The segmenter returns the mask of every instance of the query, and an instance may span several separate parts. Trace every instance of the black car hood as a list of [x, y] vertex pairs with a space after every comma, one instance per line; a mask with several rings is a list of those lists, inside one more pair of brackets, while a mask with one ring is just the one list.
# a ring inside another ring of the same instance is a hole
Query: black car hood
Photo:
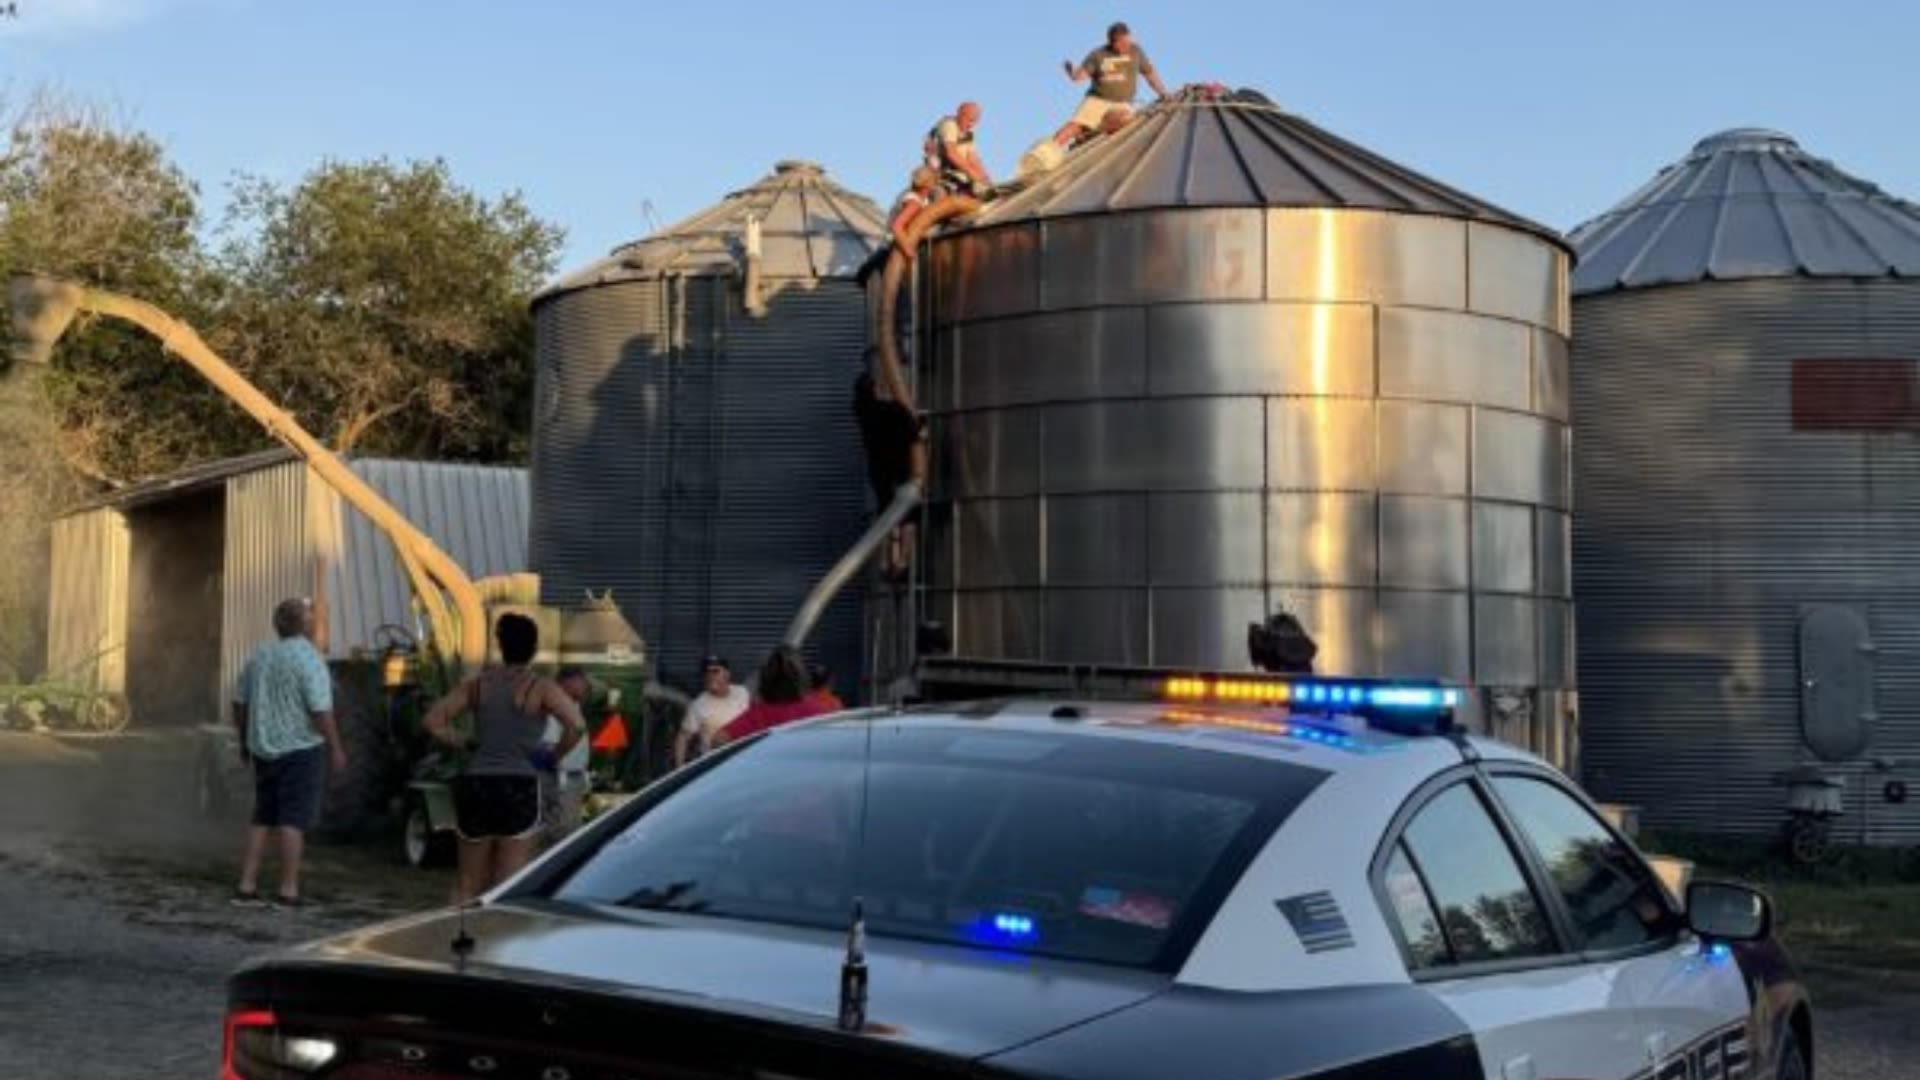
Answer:
[[[463, 921], [450, 911], [384, 924], [314, 943], [256, 963], [237, 974], [234, 988], [265, 987], [297, 992], [302, 970], [327, 969], [336, 976], [354, 968], [372, 977], [458, 976], [507, 989], [552, 990], [631, 998], [803, 1027], [832, 1029], [838, 1013], [843, 934], [659, 913], [609, 912], [541, 902], [508, 904], [470, 911]], [[867, 944], [869, 1035], [960, 1058], [974, 1058], [1011, 1048], [1140, 1002], [1168, 987], [1165, 975], [1038, 959], [982, 950], [872, 938]], [[452, 944], [462, 932], [473, 942], [462, 963]]]

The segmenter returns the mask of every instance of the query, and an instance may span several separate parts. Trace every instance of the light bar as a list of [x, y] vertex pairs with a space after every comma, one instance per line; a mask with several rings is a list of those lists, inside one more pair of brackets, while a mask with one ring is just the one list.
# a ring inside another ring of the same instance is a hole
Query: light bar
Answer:
[[[1411, 735], [1439, 735], [1449, 731], [1462, 695], [1458, 689], [1427, 683], [1388, 680], [1178, 675], [1165, 678], [1160, 687], [1160, 697], [1171, 702], [1225, 704], [1285, 705], [1289, 714], [1345, 714], [1364, 718], [1374, 727]], [[1303, 730], [1288, 733], [1316, 742], [1314, 735]]]
[[1291, 703], [1300, 705], [1421, 711], [1451, 710], [1459, 705], [1458, 689], [1412, 684], [1354, 680], [1294, 680], [1174, 676], [1163, 683], [1163, 695], [1167, 700], [1275, 704]]

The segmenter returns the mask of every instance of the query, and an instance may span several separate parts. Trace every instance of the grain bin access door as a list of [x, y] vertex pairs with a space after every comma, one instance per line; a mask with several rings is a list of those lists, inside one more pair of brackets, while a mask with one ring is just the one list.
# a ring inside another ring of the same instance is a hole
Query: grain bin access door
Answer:
[[1856, 608], [1830, 604], [1802, 605], [1799, 620], [1799, 649], [1802, 734], [1807, 747], [1823, 762], [1836, 763], [1855, 759], [1870, 747], [1876, 718], [1874, 694], [1874, 648], [1864, 616]]

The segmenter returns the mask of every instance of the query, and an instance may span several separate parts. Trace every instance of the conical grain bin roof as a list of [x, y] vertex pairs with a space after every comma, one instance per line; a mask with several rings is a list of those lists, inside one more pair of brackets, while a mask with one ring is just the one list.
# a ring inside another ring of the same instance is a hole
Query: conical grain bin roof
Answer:
[[578, 288], [669, 274], [700, 275], [734, 273], [741, 267], [748, 221], [759, 220], [762, 238], [762, 273], [769, 278], [802, 279], [852, 276], [879, 245], [886, 232], [884, 213], [870, 200], [831, 181], [821, 165], [789, 159], [778, 163], [771, 174], [683, 221], [614, 250], [610, 255], [558, 280], [540, 298]]
[[992, 203], [968, 224], [985, 226], [1018, 220], [1117, 211], [1186, 207], [1284, 207], [1370, 209], [1452, 217], [1506, 225], [1563, 242], [1557, 233], [1385, 158], [1283, 110], [1256, 91], [1240, 90], [1217, 98], [1190, 91], [1148, 109], [1119, 133], [1094, 140], [1025, 190]]
[[1571, 237], [1580, 258], [1572, 282], [1575, 294], [1703, 281], [1779, 277], [1920, 277], [1920, 208], [1803, 150], [1791, 136], [1762, 128], [1739, 128], [1710, 136], [1614, 208], [1575, 229]]

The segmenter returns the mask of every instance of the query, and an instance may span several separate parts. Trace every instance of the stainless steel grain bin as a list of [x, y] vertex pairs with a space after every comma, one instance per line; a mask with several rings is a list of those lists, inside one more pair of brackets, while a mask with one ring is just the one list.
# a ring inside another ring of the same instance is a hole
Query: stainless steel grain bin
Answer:
[[[670, 679], [694, 680], [701, 655], [720, 652], [744, 675], [774, 644], [813, 583], [861, 533], [867, 508], [861, 449], [849, 406], [865, 340], [865, 297], [853, 278], [885, 230], [879, 208], [832, 182], [817, 165], [789, 161], [749, 188], [558, 281], [535, 300], [538, 375], [533, 457], [531, 558], [549, 603], [573, 604], [608, 587]], [[850, 593], [831, 609], [813, 638], [814, 651], [844, 678], [861, 668], [860, 599]]]
[[[1620, 204], [1575, 231], [1573, 408], [1577, 427], [1575, 563], [1586, 780], [1599, 797], [1641, 805], [1648, 826], [1761, 833], [1781, 826], [1788, 800], [1778, 774], [1817, 758], [1846, 784], [1840, 838], [1920, 844], [1920, 808], [1884, 798], [1888, 781], [1920, 779], [1920, 389], [1920, 209], [1848, 174], [1776, 132], [1744, 128], [1711, 136]], [[1824, 738], [1839, 726], [1872, 743]]]
[[1557, 235], [1337, 137], [1244, 91], [1213, 102], [1193, 97], [1151, 109], [1122, 132], [1075, 154], [1056, 172], [930, 242], [923, 397], [935, 414], [935, 473], [928, 525], [929, 611], [952, 627], [956, 654], [981, 658], [1247, 668], [1246, 626], [1282, 609], [1298, 616], [1321, 645], [1320, 670], [1361, 675], [1433, 676], [1478, 685], [1498, 704], [1503, 735], [1563, 755], [1563, 691], [1572, 686], [1568, 560], [1567, 253]]

